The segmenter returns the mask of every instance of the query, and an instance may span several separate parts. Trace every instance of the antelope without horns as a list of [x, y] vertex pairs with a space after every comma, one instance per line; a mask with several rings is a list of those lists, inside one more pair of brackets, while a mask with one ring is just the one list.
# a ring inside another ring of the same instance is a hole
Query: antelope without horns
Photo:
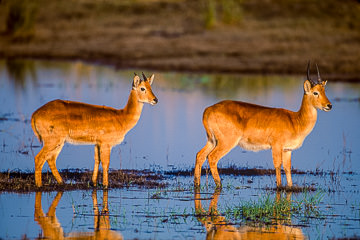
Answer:
[[127, 104], [124, 108], [120, 110], [104, 106], [93, 105], [77, 102], [61, 100], [55, 100], [47, 103], [34, 112], [31, 119], [32, 128], [35, 134], [43, 144], [43, 146], [39, 153], [35, 156], [35, 182], [38, 187], [42, 187], [41, 174], [44, 163], [47, 161], [50, 168], [54, 176], [58, 183], [63, 183], [62, 179], [56, 167], [56, 160], [65, 143], [78, 144], [95, 144], [95, 162], [92, 180], [93, 184], [96, 185], [100, 161], [103, 169], [103, 184], [105, 188], [108, 187], [108, 171], [110, 160], [110, 154], [112, 147], [122, 142], [127, 132], [135, 126], [140, 118], [144, 103], [155, 105], [158, 101], [151, 89], [151, 85], [154, 79], [154, 74], [149, 79], [143, 74], [143, 80], [135, 74]]
[[219, 160], [229, 152], [237, 145], [246, 150], [256, 151], [270, 149], [272, 150], [273, 163], [276, 171], [276, 181], [277, 187], [281, 186], [281, 165], [284, 168], [288, 186], [292, 187], [291, 168], [291, 152], [301, 147], [304, 140], [314, 127], [317, 119], [317, 109], [325, 111], [330, 111], [332, 106], [325, 93], [325, 86], [327, 82], [322, 80], [317, 65], [317, 81], [315, 82], [310, 79], [310, 61], [307, 68], [307, 80], [303, 83], [304, 93], [300, 109], [296, 112], [291, 111], [279, 108], [272, 108], [239, 101], [222, 101], [205, 109], [203, 116], [203, 124], [205, 128], [207, 136], [207, 144], [197, 153], [194, 174], [194, 186], [199, 188], [200, 184], [201, 169], [204, 162], [208, 159], [211, 172], [217, 187], [221, 187], [221, 181], [218, 172], [217, 165]]

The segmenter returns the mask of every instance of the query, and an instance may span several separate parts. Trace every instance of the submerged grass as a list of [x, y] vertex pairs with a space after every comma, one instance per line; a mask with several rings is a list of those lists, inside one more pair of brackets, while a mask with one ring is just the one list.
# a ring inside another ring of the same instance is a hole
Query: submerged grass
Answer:
[[[64, 184], [58, 184], [53, 176], [51, 172], [43, 173], [42, 178], [43, 186], [39, 188], [35, 186], [34, 172], [28, 172], [16, 171], [8, 172], [0, 172], [0, 192], [23, 192], [46, 191], [60, 191], [83, 190], [93, 189], [95, 188], [92, 184], [91, 179], [92, 175], [92, 171], [79, 169], [67, 169], [60, 172], [61, 175], [64, 181]], [[121, 188], [133, 186], [151, 188], [159, 188], [164, 187], [167, 185], [161, 181], [163, 177], [150, 171], [144, 170], [111, 170], [109, 173], [109, 188]], [[102, 173], [100, 172], [98, 177], [98, 181], [101, 182], [102, 178]], [[97, 188], [102, 188], [102, 184], [98, 184]]]
[[292, 216], [305, 220], [309, 218], [319, 218], [322, 214], [318, 206], [322, 199], [323, 199], [324, 193], [319, 191], [311, 195], [309, 192], [304, 192], [302, 198], [298, 200], [293, 200], [289, 197], [277, 197], [274, 199], [268, 194], [256, 200], [243, 201], [238, 206], [232, 207], [227, 207], [225, 210], [225, 214], [228, 219], [243, 220], [249, 223], [264, 224], [270, 224], [277, 223], [280, 221], [291, 221]]

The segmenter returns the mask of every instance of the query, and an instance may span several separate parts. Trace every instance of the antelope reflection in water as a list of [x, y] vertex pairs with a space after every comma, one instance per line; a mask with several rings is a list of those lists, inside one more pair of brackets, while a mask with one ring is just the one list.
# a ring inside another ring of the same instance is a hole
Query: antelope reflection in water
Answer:
[[47, 214], [44, 214], [41, 201], [42, 199], [42, 192], [36, 192], [35, 201], [35, 205], [34, 220], [38, 223], [41, 228], [43, 232], [41, 238], [54, 239], [123, 239], [122, 235], [116, 231], [110, 230], [110, 226], [108, 206], [108, 191], [103, 191], [103, 200], [101, 213], [99, 210], [99, 207], [97, 199], [97, 192], [95, 189], [92, 194], [93, 207], [94, 211], [94, 232], [72, 232], [65, 235], [61, 225], [56, 216], [56, 208], [64, 192], [58, 192], [51, 205], [48, 210]]
[[[279, 222], [274, 222], [272, 225], [263, 227], [247, 227], [249, 226], [236, 227], [225, 218], [224, 216], [220, 215], [217, 209], [218, 201], [221, 191], [222, 190], [215, 190], [214, 194], [212, 195], [212, 199], [209, 206], [209, 210], [207, 211], [202, 208], [201, 201], [201, 196], [200, 191], [196, 190], [194, 199], [195, 205], [195, 210], [198, 214], [197, 220], [204, 225], [207, 233], [206, 238], [207, 239], [269, 239], [279, 240], [284, 239], [305, 239], [301, 229], [284, 225]], [[279, 191], [276, 197], [278, 202], [282, 196]], [[291, 193], [287, 193], [286, 197], [289, 201], [291, 198]], [[290, 218], [285, 222], [291, 223]]]

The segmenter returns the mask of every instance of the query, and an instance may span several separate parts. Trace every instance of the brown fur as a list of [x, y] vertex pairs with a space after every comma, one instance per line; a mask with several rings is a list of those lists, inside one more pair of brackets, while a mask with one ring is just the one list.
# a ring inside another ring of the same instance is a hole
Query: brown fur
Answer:
[[288, 186], [292, 187], [291, 170], [291, 152], [301, 146], [305, 138], [312, 130], [315, 125], [317, 118], [317, 108], [328, 112], [332, 106], [325, 94], [325, 89], [326, 81], [321, 82], [314, 84], [307, 80], [304, 83], [304, 94], [301, 106], [299, 112], [294, 112], [284, 109], [266, 107], [238, 101], [223, 101], [216, 104], [205, 109], [203, 116], [203, 122], [208, 138], [206, 145], [197, 153], [194, 177], [194, 183], [197, 188], [200, 184], [200, 180], [201, 168], [206, 159], [208, 159], [212, 175], [217, 186], [220, 187], [221, 183], [217, 168], [218, 161], [229, 152], [237, 145], [247, 150], [256, 151], [268, 149], [272, 149], [273, 160], [276, 171], [276, 176], [277, 186], [281, 186], [281, 165], [283, 165], [286, 175]]
[[31, 119], [32, 128], [35, 134], [43, 144], [43, 149], [35, 156], [35, 182], [38, 187], [42, 186], [41, 177], [41, 173], [43, 165], [47, 161], [52, 172], [58, 183], [62, 183], [62, 179], [56, 167], [56, 160], [63, 146], [66, 142], [74, 144], [95, 144], [95, 165], [92, 180], [95, 186], [96, 184], [100, 160], [103, 168], [103, 186], [108, 187], [108, 171], [110, 159], [110, 154], [112, 147], [122, 142], [127, 132], [136, 125], [140, 117], [143, 107], [143, 103], [157, 104], [157, 99], [151, 90], [151, 85], [154, 75], [150, 78], [143, 81], [136, 75], [134, 78], [133, 86], [127, 104], [124, 109], [119, 110], [104, 106], [93, 105], [77, 102], [60, 100], [56, 100], [49, 102], [34, 112]]

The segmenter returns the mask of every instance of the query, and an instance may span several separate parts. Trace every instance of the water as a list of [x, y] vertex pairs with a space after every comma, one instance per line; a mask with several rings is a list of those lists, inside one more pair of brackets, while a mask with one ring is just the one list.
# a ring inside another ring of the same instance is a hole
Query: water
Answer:
[[[133, 188], [112, 190], [108, 192], [100, 191], [79, 191], [20, 194], [0, 194], [0, 237], [6, 239], [18, 239], [24, 236], [30, 239], [41, 237], [53, 239], [58, 239], [62, 236], [69, 237], [80, 237], [97, 235], [100, 240], [103, 235], [128, 239], [204, 239], [208, 236], [221, 235], [222, 231], [233, 236], [242, 236], [242, 239], [258, 239], [260, 232], [262, 239], [273, 239], [274, 233], [266, 233], [275, 230], [270, 227], [258, 225], [249, 225], [244, 219], [236, 219], [227, 215], [227, 210], [238, 206], [245, 201], [256, 201], [261, 198], [268, 197], [272, 200], [276, 198], [276, 194], [271, 191], [262, 189], [265, 182], [269, 182], [270, 177], [256, 177], [252, 184], [249, 177], [223, 177], [226, 186], [218, 196], [213, 188], [204, 189], [200, 195], [194, 195], [193, 191], [189, 189], [192, 179], [188, 178], [179, 178], [171, 187], [164, 189], [141, 189]], [[314, 204], [314, 209], [307, 213], [304, 209], [294, 217], [286, 216], [274, 224], [276, 232], [281, 239], [326, 239], [340, 237], [352, 237], [358, 235], [360, 230], [360, 217], [359, 192], [358, 187], [360, 183], [359, 176], [348, 176], [341, 181], [340, 191], [330, 192], [324, 190], [314, 193], [301, 193], [283, 194], [280, 198], [287, 198], [304, 204], [304, 199], [308, 200], [316, 194], [320, 194], [320, 201]], [[319, 183], [333, 189], [337, 183], [333, 182], [327, 177], [313, 176], [307, 176], [306, 183]], [[222, 215], [195, 217], [199, 210], [208, 211], [211, 205]], [[201, 209], [196, 205], [201, 203]], [[286, 233], [288, 238], [284, 237]]]
[[[275, 199], [275, 193], [265, 189], [275, 187], [275, 176], [246, 177], [242, 176], [221, 176], [224, 188], [219, 196], [214, 195], [214, 187], [211, 176], [209, 187], [204, 188], [200, 196], [203, 209], [208, 210], [213, 200], [218, 198], [217, 207], [221, 217], [204, 219], [195, 217], [197, 197], [193, 196], [192, 177], [176, 177], [165, 180], [171, 184], [165, 189], [141, 189], [135, 188], [111, 190], [107, 194], [102, 191], [84, 191], [18, 194], [0, 193], [0, 238], [12, 239], [46, 237], [73, 236], [106, 236], [145, 239], [204, 239], [213, 224], [224, 222], [232, 223], [228, 229], [244, 237], [247, 231], [258, 232], [260, 227], [251, 228], [242, 220], [232, 218], [226, 215], [226, 209], [236, 206], [243, 201], [255, 200], [267, 195]], [[110, 167], [114, 169], [153, 169], [157, 170], [186, 169], [194, 167], [196, 153], [204, 146], [206, 138], [201, 119], [204, 108], [223, 99], [235, 99], [276, 107], [281, 107], [296, 111], [300, 105], [303, 92], [302, 86], [305, 76], [260, 76], [214, 75], [183, 73], [167, 73], [155, 72], [153, 91], [160, 101], [156, 106], [145, 105], [140, 122], [127, 135], [123, 143], [112, 150]], [[322, 239], [359, 235], [360, 223], [359, 187], [360, 181], [360, 151], [358, 147], [360, 142], [360, 84], [327, 82], [327, 96], [334, 106], [331, 112], [319, 112], [317, 124], [300, 149], [293, 152], [292, 161], [293, 168], [306, 171], [332, 171], [336, 175], [296, 175], [292, 177], [295, 184], [313, 186], [319, 190], [314, 193], [294, 193], [290, 198], [296, 200], [321, 193], [322, 199], [316, 206], [320, 213], [319, 217], [296, 216], [277, 225], [278, 233], [287, 229], [299, 238]], [[29, 121], [33, 112], [48, 101], [59, 98], [120, 108], [124, 106], [128, 98], [134, 71], [140, 74], [142, 70], [118, 71], [110, 67], [74, 62], [58, 62], [25, 60], [7, 61], [1, 60], [0, 65], [0, 171], [24, 170], [34, 171], [34, 157], [40, 149], [40, 144], [33, 134]], [[273, 168], [270, 150], [255, 153], [236, 148], [219, 162], [219, 166], [228, 166]], [[57, 169], [76, 168], [93, 168], [93, 146], [81, 146], [65, 145], [58, 158]], [[202, 184], [206, 186], [206, 177], [202, 176]], [[49, 170], [46, 163], [43, 171]], [[153, 72], [144, 72], [147, 76]]]
[[[157, 167], [162, 169], [194, 167], [196, 153], [203, 147], [206, 141], [206, 136], [202, 123], [202, 113], [205, 108], [223, 99], [232, 99], [248, 101], [269, 106], [281, 107], [297, 111], [300, 105], [303, 92], [303, 76], [249, 76], [172, 73], [155, 73], [153, 90], [160, 102], [155, 106], [146, 105], [137, 126], [128, 133], [123, 143], [112, 150], [110, 167], [116, 169], [144, 169]], [[0, 117], [0, 170], [5, 171], [16, 169], [27, 170], [34, 170], [34, 156], [39, 150], [39, 143], [33, 134], [29, 121], [33, 112], [47, 102], [59, 98], [120, 108], [125, 106], [130, 90], [134, 71], [117, 71], [112, 68], [76, 62], [27, 61], [0, 61], [0, 102], [1, 106]], [[319, 111], [317, 124], [300, 149], [293, 152], [292, 167], [303, 170], [336, 170], [340, 168], [345, 171], [360, 169], [360, 162], [353, 159], [359, 159], [360, 128], [358, 123], [360, 118], [360, 84], [339, 83], [329, 82], [327, 86], [327, 95], [334, 106], [332, 111], [328, 112]], [[257, 167], [272, 168], [271, 150], [255, 153], [236, 148], [219, 162], [220, 166], [236, 165], [242, 167]], [[58, 168], [93, 168], [93, 146], [65, 145], [57, 161]]]

